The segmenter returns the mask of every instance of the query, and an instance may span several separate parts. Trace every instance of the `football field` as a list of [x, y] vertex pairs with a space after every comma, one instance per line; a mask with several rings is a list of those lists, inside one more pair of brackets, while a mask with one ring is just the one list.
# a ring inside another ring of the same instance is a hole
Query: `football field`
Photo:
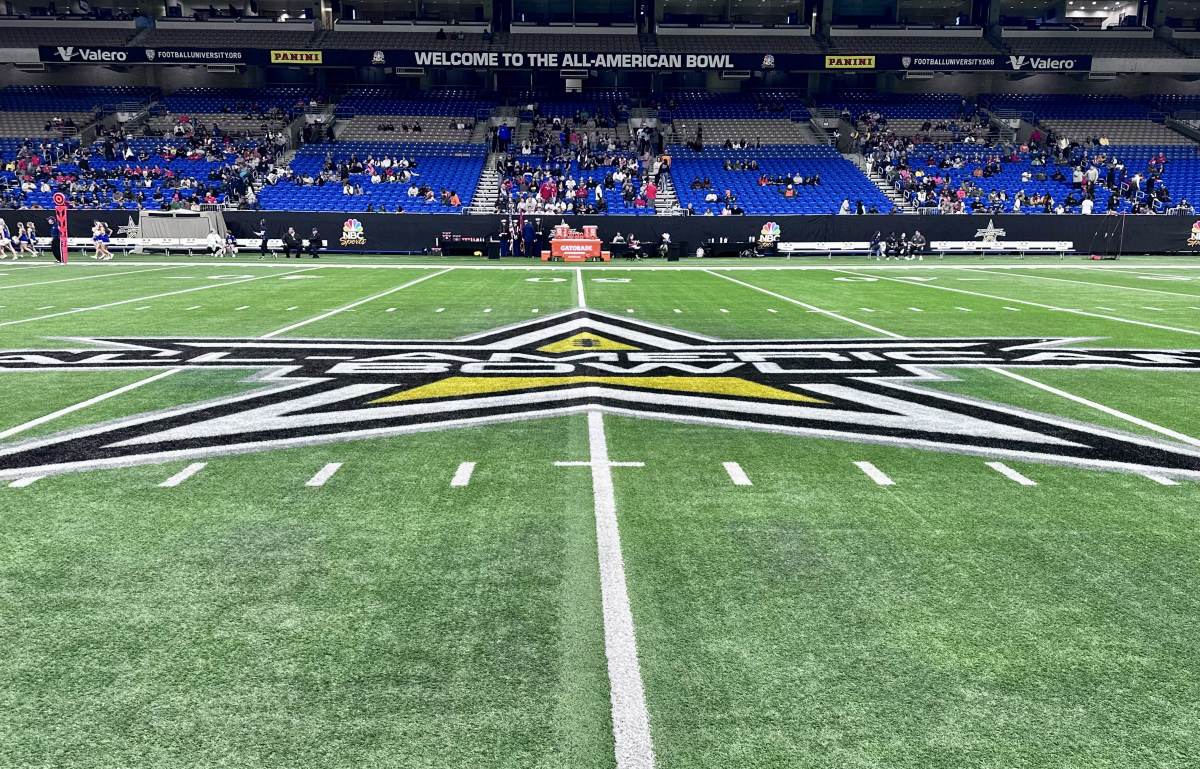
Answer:
[[823, 260], [541, 267], [525, 263], [352, 258], [273, 262], [172, 259], [0, 267], [0, 767], [571, 769], [946, 769], [1195, 767], [1200, 739], [1200, 260], [872, 262]]

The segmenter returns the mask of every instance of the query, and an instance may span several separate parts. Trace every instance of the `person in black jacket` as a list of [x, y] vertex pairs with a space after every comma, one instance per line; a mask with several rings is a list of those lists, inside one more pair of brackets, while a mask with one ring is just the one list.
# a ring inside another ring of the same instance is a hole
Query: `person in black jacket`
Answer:
[[307, 253], [314, 259], [319, 258], [318, 252], [321, 246], [321, 239], [318, 228], [314, 227], [311, 231], [307, 246]]
[[302, 251], [301, 239], [295, 231], [293, 227], [289, 227], [282, 239], [283, 250], [285, 258], [291, 258], [294, 252], [296, 258], [300, 258]]

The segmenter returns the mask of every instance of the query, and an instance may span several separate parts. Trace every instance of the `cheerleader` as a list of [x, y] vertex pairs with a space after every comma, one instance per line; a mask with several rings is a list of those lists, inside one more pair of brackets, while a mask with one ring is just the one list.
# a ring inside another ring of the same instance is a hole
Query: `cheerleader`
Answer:
[[107, 224], [103, 222], [97, 222], [93, 232], [93, 239], [95, 247], [95, 255], [92, 257], [100, 260], [112, 260], [112, 255], [108, 248], [110, 236]]
[[37, 233], [35, 225], [32, 221], [22, 225], [18, 223], [18, 239], [19, 253], [22, 255], [26, 254], [36, 257]]
[[[13, 244], [14, 239], [6, 221], [0, 217], [0, 259], [4, 259], [4, 254], [6, 250], [10, 253], [13, 260], [17, 260], [18, 256]], [[18, 223], [18, 228], [20, 229], [24, 226]]]
[[94, 251], [92, 258], [99, 261], [102, 257], [102, 236], [103, 226], [100, 221], [94, 221], [93, 226], [91, 231]]

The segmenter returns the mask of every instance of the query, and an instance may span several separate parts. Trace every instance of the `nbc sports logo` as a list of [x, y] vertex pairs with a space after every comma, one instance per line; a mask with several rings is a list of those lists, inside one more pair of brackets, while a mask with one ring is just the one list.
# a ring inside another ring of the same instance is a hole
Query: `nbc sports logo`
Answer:
[[346, 220], [343, 225], [342, 235], [339, 242], [344, 246], [353, 245], [364, 245], [366, 242], [363, 225], [360, 220], [353, 218]]

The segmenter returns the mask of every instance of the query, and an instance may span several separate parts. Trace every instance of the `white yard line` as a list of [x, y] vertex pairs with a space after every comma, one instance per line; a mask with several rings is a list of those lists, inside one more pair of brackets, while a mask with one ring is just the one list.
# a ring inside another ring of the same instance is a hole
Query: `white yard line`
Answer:
[[32, 476], [28, 476], [14, 480], [8, 485], [12, 488], [24, 488], [29, 486], [46, 476], [42, 475], [34, 475]]
[[1009, 479], [1023, 486], [1036, 486], [1037, 483], [1002, 462], [996, 461], [991, 461], [984, 463], [990, 468]]
[[854, 465], [860, 469], [864, 474], [878, 485], [883, 486], [890, 486], [894, 485], [894, 481], [888, 476], [871, 463], [866, 461], [855, 461]]
[[1078, 309], [1062, 307], [1043, 303], [946, 286], [941, 286], [929, 283], [875, 275], [868, 275], [850, 270], [830, 268], [831, 271], [862, 277], [874, 277], [880, 280], [894, 282], [899, 284], [952, 292], [1000, 301], [1036, 307], [1133, 325], [1193, 335], [1200, 336], [1200, 329], [1188, 329], [1115, 316], [1090, 312]]
[[727, 275], [722, 274], [706, 269], [705, 272], [715, 277], [720, 278], [759, 292], [780, 300], [802, 307], [813, 312], [845, 322], [890, 338], [904, 338], [900, 336], [863, 322], [815, 306], [737, 279]]
[[752, 486], [753, 484], [739, 463], [730, 461], [725, 461], [723, 466], [733, 484], [737, 486]]
[[325, 465], [311, 478], [304, 484], [308, 487], [323, 487], [343, 465], [339, 462], [337, 463], [329, 463]]
[[469, 484], [476, 466], [476, 462], [462, 462], [457, 468], [450, 483], [450, 487], [465, 487]]
[[638, 656], [635, 630], [627, 588], [617, 515], [612, 472], [613, 467], [640, 466], [640, 463], [614, 463], [610, 461], [602, 414], [598, 410], [587, 413], [590, 456], [588, 462], [558, 462], [557, 466], [588, 466], [591, 470], [601, 589], [605, 647], [610, 687], [615, 758], [617, 769], [653, 769], [655, 762], [650, 726]]
[[[235, 285], [263, 279], [279, 277], [278, 273], [222, 282], [152, 295], [123, 300], [85, 307], [72, 309], [55, 313], [8, 321], [0, 322], [0, 327], [8, 326], [44, 320], [84, 312], [99, 310], [162, 298]], [[290, 274], [320, 269], [319, 267], [311, 267], [292, 271], [284, 274]]]
[[977, 269], [973, 271], [996, 275], [1003, 277], [1010, 276], [1083, 285], [1118, 290], [1143, 292], [1195, 299], [1200, 295], [1193, 293], [1187, 293], [1168, 291], [1167, 290], [1099, 283], [1081, 280], [1021, 273], [1017, 271], [999, 272], [994, 272], [984, 269]]
[[1156, 432], [1179, 442], [1193, 446], [1200, 447], [1200, 439], [1189, 436], [1159, 425], [1097, 402], [1081, 397], [1006, 369], [995, 367], [988, 367], [988, 371], [1010, 378], [1036, 388], [1152, 431]]
[[31, 287], [54, 284], [119, 276], [174, 269], [180, 269], [188, 265], [178, 265], [174, 267], [160, 267], [145, 269], [132, 270], [117, 272], [108, 272], [101, 274], [51, 280], [30, 283], [10, 285], [0, 285], [0, 290]]
[[120, 395], [177, 373], [183, 369], [175, 368], [164, 371], [74, 404], [7, 429], [0, 432], [0, 439], [5, 439], [30, 429]]
[[260, 338], [269, 339], [292, 331], [315, 322], [320, 321], [370, 302], [392, 294], [437, 276], [447, 273], [455, 268], [447, 268], [440, 271], [428, 274], [394, 287], [321, 314], [265, 334]]
[[189, 465], [181, 471], [160, 484], [159, 487], [164, 488], [172, 488], [178, 486], [199, 472], [208, 464], [204, 462], [197, 462]]
[[1179, 482], [1162, 475], [1150, 473], [1147, 473], [1142, 476], [1162, 486], [1178, 486]]
[[[1096, 402], [1080, 397], [1029, 378], [1020, 374], [998, 367], [988, 367], [988, 371], [1005, 376], [1028, 385], [1056, 395], [1163, 435], [1185, 444], [1200, 447], [1200, 440]], [[907, 337], [874, 327], [869, 328], [892, 338], [902, 339]], [[896, 282], [908, 285], [928, 285], [924, 283], [896, 280]], [[840, 318], [857, 326], [865, 325], [847, 318]], [[784, 296], [785, 301], [797, 301]], [[839, 317], [834, 312], [830, 314], [834, 317]], [[880, 279], [893, 280], [888, 278]]]
[[587, 307], [585, 295], [583, 278], [581, 269], [576, 268], [575, 277], [576, 277], [577, 297], [577, 303], [580, 308], [585, 308]]

